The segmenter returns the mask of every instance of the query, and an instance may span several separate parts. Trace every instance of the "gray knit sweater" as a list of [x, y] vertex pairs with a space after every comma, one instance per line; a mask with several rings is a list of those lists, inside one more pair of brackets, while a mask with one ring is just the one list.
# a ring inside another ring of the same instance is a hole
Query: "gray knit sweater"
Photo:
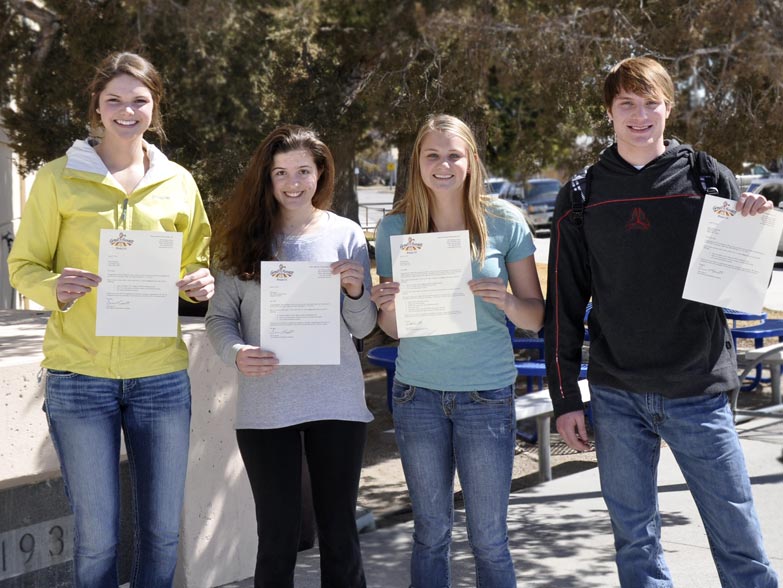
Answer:
[[[364, 383], [358, 355], [350, 335], [361, 339], [372, 330], [376, 321], [376, 309], [369, 296], [371, 285], [368, 249], [362, 230], [356, 223], [330, 212], [320, 232], [283, 240], [278, 258], [282, 261], [334, 261], [351, 258], [365, 266], [365, 288], [361, 297], [354, 300], [342, 294], [340, 338], [341, 361], [339, 365], [280, 366], [270, 375], [259, 377], [246, 377], [237, 370], [238, 378], [237, 429], [260, 429], [279, 428], [316, 420], [338, 420], [368, 422], [373, 418], [366, 406], [364, 395]], [[234, 365], [238, 351], [245, 345], [259, 346], [260, 316], [260, 284], [255, 281], [247, 281], [216, 271], [216, 287], [206, 318], [207, 333], [218, 355], [229, 365]]]

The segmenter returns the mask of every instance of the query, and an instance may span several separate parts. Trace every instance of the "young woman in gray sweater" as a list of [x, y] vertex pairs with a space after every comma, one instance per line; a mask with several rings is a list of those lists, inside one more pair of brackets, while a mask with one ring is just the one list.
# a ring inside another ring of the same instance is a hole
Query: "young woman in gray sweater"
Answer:
[[[254, 586], [292, 586], [300, 529], [302, 442], [310, 472], [321, 559], [322, 585], [350, 587], [366, 586], [355, 520], [355, 510], [367, 424], [373, 418], [365, 405], [362, 371], [352, 337], [363, 338], [374, 328], [377, 311], [369, 296], [371, 286], [368, 250], [364, 235], [358, 224], [330, 212], [335, 174], [333, 159], [327, 146], [308, 128], [286, 125], [274, 130], [258, 147], [225, 207], [213, 241], [217, 265], [216, 290], [205, 321], [211, 342], [224, 361], [237, 367], [239, 383], [236, 436], [254, 496], [259, 540]], [[341, 290], [340, 365], [279, 365], [274, 353], [260, 347], [260, 294], [264, 279], [259, 273], [261, 260], [332, 262], [332, 272], [340, 275]]]

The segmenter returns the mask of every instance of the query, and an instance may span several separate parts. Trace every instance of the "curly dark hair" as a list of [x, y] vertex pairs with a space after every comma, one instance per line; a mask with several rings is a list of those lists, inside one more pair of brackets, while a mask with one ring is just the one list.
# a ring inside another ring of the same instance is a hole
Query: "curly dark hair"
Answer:
[[282, 125], [271, 132], [259, 145], [223, 207], [221, 217], [216, 221], [212, 245], [213, 255], [218, 268], [243, 280], [259, 280], [260, 262], [275, 259], [280, 219], [279, 205], [274, 196], [271, 178], [271, 171], [275, 155], [300, 150], [307, 150], [312, 156], [320, 175], [312, 202], [315, 208], [327, 210], [331, 207], [334, 191], [335, 168], [331, 152], [312, 129], [296, 125]]

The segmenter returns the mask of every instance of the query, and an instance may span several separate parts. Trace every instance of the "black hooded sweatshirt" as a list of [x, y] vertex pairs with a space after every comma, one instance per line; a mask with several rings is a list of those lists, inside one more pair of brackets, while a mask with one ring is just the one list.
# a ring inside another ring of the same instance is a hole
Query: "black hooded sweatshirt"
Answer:
[[[663, 154], [638, 170], [619, 156], [616, 144], [605, 150], [592, 168], [582, 227], [575, 224], [571, 217], [571, 186], [569, 182], [559, 192], [554, 213], [550, 249], [545, 334], [548, 383], [556, 416], [583, 408], [577, 384], [584, 333], [584, 314], [588, 301], [592, 296], [592, 310], [588, 319], [590, 342], [588, 377], [591, 383], [637, 393], [659, 393], [668, 398], [733, 391], [738, 385], [736, 358], [723, 309], [681, 298], [704, 199], [692, 161], [693, 148], [670, 139]], [[718, 164], [717, 187], [722, 198], [738, 199], [739, 191], [733, 176], [725, 166]]]

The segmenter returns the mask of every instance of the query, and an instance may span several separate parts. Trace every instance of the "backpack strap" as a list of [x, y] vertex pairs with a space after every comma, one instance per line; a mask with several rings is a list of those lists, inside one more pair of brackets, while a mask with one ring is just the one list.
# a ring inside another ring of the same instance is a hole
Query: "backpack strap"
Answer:
[[719, 195], [718, 184], [719, 173], [716, 159], [703, 151], [695, 151], [690, 158], [691, 168], [698, 181], [698, 184], [703, 194], [717, 196]]
[[592, 166], [587, 166], [572, 177], [570, 181], [571, 187], [571, 213], [570, 217], [573, 223], [578, 226], [582, 226], [585, 206], [589, 198], [590, 192], [590, 178]]

